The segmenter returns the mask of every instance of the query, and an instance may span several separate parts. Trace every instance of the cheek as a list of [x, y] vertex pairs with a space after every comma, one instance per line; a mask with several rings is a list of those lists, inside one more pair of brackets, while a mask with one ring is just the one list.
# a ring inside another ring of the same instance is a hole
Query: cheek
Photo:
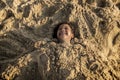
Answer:
[[70, 32], [68, 32], [68, 36], [71, 36], [73, 34]]
[[59, 30], [57, 33], [57, 39], [59, 36]]
[[73, 38], [74, 37], [72, 33], [70, 31], [68, 34], [69, 38]]

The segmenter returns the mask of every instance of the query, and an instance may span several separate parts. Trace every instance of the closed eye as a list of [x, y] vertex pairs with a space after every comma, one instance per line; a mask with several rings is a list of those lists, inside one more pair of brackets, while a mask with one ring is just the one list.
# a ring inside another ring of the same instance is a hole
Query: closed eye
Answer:
[[66, 31], [68, 28], [65, 28]]

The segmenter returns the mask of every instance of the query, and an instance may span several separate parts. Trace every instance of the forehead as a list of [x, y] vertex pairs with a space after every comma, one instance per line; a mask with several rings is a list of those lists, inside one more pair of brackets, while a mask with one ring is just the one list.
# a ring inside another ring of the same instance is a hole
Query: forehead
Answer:
[[67, 27], [71, 28], [69, 24], [62, 24], [58, 27], [60, 28], [65, 27]]

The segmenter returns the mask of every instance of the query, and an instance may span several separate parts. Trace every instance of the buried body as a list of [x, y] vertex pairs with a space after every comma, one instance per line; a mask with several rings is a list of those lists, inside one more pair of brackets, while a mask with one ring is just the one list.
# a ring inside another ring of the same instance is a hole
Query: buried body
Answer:
[[[75, 52], [74, 49], [75, 47], [72, 46], [71, 41], [71, 40], [74, 36], [73, 30], [72, 29], [68, 23], [61, 23], [63, 24], [59, 24], [56, 31], [57, 34], [56, 35], [57, 41], [58, 39], [58, 44], [54, 43], [55, 42], [50, 43], [50, 48], [51, 46], [50, 52], [48, 52], [44, 54], [44, 53], [39, 56], [39, 61], [38, 59], [39, 67], [39, 72], [40, 72], [42, 76], [41, 76], [43, 80], [54, 80], [58, 79], [59, 80], [74, 79], [80, 71], [80, 64], [79, 60], [80, 60], [78, 52], [79, 51]], [[41, 63], [45, 63], [43, 65], [39, 64]]]

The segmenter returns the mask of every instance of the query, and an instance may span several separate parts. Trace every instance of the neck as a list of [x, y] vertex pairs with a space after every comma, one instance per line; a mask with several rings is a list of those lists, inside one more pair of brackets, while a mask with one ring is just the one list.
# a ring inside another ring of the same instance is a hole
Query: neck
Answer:
[[70, 46], [71, 45], [70, 41], [59, 41], [59, 43], [63, 44], [61, 45]]

